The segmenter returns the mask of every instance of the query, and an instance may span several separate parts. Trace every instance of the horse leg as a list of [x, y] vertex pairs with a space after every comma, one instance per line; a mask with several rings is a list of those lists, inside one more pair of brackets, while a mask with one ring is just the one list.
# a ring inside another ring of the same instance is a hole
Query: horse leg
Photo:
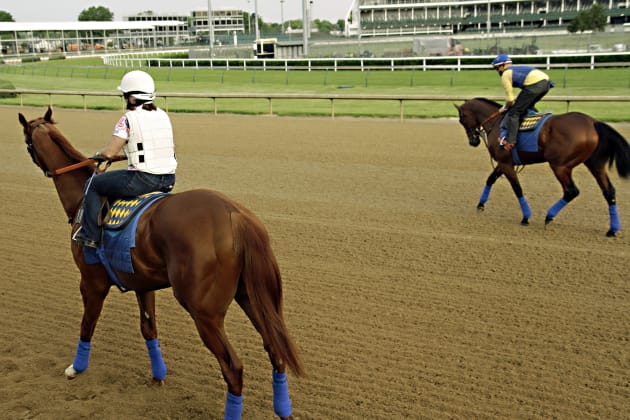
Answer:
[[91, 281], [86, 279], [86, 275], [82, 275], [80, 286], [83, 302], [84, 311], [81, 324], [80, 337], [73, 362], [64, 372], [68, 379], [73, 379], [88, 368], [91, 348], [91, 339], [94, 333], [95, 328], [103, 307], [104, 301], [110, 291], [110, 286], [107, 279], [103, 282]]
[[[234, 256], [220, 255], [222, 264], [215, 259], [209, 261], [207, 256], [199, 254], [208, 250], [189, 249], [181, 255], [182, 260], [172, 264], [169, 273], [169, 278], [173, 287], [173, 291], [180, 304], [189, 312], [204, 344], [214, 355], [219, 364], [224, 379], [227, 385], [227, 393], [224, 416], [225, 420], [237, 420], [241, 419], [242, 409], [243, 365], [230, 343], [224, 330], [224, 319], [228, 309], [236, 293], [239, 275], [239, 268], [237, 263], [230, 259]], [[185, 267], [181, 271], [178, 267]]]
[[140, 313], [140, 324], [141, 332], [145, 340], [151, 364], [153, 382], [161, 385], [166, 376], [167, 372], [163, 359], [157, 336], [157, 328], [155, 314], [155, 292], [151, 291], [147, 292], [136, 292]]
[[289, 395], [288, 388], [288, 384], [286, 376], [286, 367], [284, 362], [276, 356], [276, 351], [268, 344], [268, 340], [264, 337], [263, 330], [261, 329], [252, 309], [250, 300], [243, 285], [240, 285], [235, 298], [236, 301], [248, 317], [263, 339], [263, 346], [268, 355], [273, 368], [272, 371], [272, 385], [273, 393], [274, 411], [279, 418], [285, 420], [291, 418], [292, 412], [292, 404]]
[[243, 365], [229, 342], [224, 329], [224, 322], [225, 312], [216, 312], [207, 310], [193, 314], [193, 318], [201, 338], [205, 345], [215, 356], [220, 366], [223, 377], [227, 384], [228, 390], [226, 401], [224, 416], [224, 420], [237, 420], [241, 419], [242, 409]]
[[483, 211], [485, 208], [485, 204], [489, 197], [492, 187], [498, 179], [502, 174], [501, 170], [497, 167], [492, 172], [487, 179], [486, 184], [480, 198], [477, 208], [478, 211]]
[[501, 170], [508, 180], [519, 202], [521, 209], [523, 217], [521, 221], [521, 225], [525, 226], [529, 225], [529, 219], [531, 216], [531, 209], [529, 205], [527, 200], [524, 195], [518, 178], [513, 166], [505, 166]]
[[571, 174], [572, 169], [567, 167], [551, 167], [556, 177], [563, 187], [563, 197], [556, 202], [553, 206], [549, 208], [545, 220], [545, 225], [551, 223], [557, 215], [565, 206], [579, 195], [579, 190], [572, 179]]
[[586, 165], [596, 180], [609, 206], [610, 227], [606, 235], [608, 237], [614, 237], [621, 228], [621, 224], [616, 203], [616, 191], [611, 181], [605, 172], [605, 165], [598, 168], [587, 163]]

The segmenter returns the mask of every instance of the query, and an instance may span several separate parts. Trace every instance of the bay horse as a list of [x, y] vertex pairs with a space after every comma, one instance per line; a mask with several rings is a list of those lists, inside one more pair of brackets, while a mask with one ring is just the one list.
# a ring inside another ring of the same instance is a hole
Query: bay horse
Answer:
[[[281, 274], [265, 227], [251, 211], [220, 193], [205, 188], [167, 195], [143, 213], [137, 225], [136, 248], [131, 250], [134, 274], [116, 272], [121, 283], [135, 292], [140, 311], [141, 333], [146, 342], [152, 369], [153, 381], [161, 384], [167, 374], [159, 345], [155, 314], [155, 290], [171, 287], [175, 298], [191, 316], [205, 346], [215, 355], [227, 386], [227, 392], [224, 415], [226, 419], [240, 419], [242, 410], [243, 365], [229, 341], [224, 329], [224, 317], [233, 299], [237, 302], [261, 336], [272, 366], [272, 384], [275, 414], [282, 419], [291, 418], [291, 405], [286, 378], [287, 366], [299, 377], [304, 371], [296, 346], [289, 335], [283, 316], [283, 300]], [[52, 179], [63, 207], [74, 232], [78, 227], [74, 221], [82, 202], [85, 182], [95, 173], [97, 165], [78, 151], [56, 127], [50, 106], [44, 116], [29, 121], [19, 112], [19, 121], [23, 128], [27, 148], [34, 163]], [[85, 264], [82, 246], [71, 240], [72, 256], [81, 274], [80, 287], [84, 309], [74, 361], [64, 372], [70, 380], [88, 368], [91, 340], [105, 300], [113, 284], [103, 264]]]
[[[630, 171], [630, 147], [624, 137], [609, 125], [580, 112], [570, 112], [549, 117], [544, 121], [537, 138], [537, 151], [526, 152], [518, 150], [518, 156], [521, 165], [526, 165], [547, 162], [562, 187], [563, 196], [547, 210], [545, 225], [549, 224], [565, 206], [579, 195], [579, 190], [572, 178], [572, 169], [583, 163], [592, 174], [600, 188], [609, 207], [610, 225], [606, 235], [612, 238], [621, 228], [617, 207], [615, 189], [607, 174], [607, 167], [615, 163], [620, 178], [628, 178]], [[498, 178], [503, 175], [507, 178], [520, 204], [523, 217], [520, 224], [528, 226], [531, 210], [525, 197], [518, 178], [512, 153], [499, 147], [500, 122], [502, 115], [499, 111], [500, 104], [484, 98], [473, 98], [460, 106], [454, 105], [459, 113], [459, 122], [464, 128], [471, 146], [478, 147], [483, 137], [491, 157], [497, 164], [487, 179], [477, 207], [480, 211], [484, 209], [492, 187]]]

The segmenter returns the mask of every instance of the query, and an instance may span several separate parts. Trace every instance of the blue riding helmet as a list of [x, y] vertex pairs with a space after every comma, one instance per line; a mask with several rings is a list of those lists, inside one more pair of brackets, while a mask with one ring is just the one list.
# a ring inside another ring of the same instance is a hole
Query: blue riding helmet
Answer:
[[493, 67], [495, 67], [506, 64], [512, 64], [512, 62], [510, 58], [507, 54], [499, 54], [499, 55], [495, 57], [492, 63]]

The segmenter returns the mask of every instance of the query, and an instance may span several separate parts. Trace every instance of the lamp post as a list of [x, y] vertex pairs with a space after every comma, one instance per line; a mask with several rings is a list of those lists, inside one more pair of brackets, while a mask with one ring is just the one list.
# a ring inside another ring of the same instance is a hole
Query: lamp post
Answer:
[[284, 18], [283, 7], [285, 0], [280, 0], [281, 10], [281, 33], [284, 34]]

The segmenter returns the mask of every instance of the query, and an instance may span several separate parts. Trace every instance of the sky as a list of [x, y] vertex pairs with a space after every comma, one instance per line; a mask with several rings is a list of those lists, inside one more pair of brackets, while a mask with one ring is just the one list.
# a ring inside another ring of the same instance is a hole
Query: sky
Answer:
[[[191, 10], [207, 10], [209, 2], [212, 9], [240, 9], [254, 13], [256, 1], [258, 5], [258, 12], [265, 22], [281, 22], [283, 16], [285, 21], [289, 20], [302, 19], [302, 8], [303, 0], [270, 0], [135, 0], [96, 0], [92, 1], [78, 0], [65, 0], [61, 1], [45, 0], [14, 0], [0, 2], [0, 9], [10, 13], [16, 22], [52, 22], [77, 21], [78, 15], [84, 10], [92, 6], [103, 6], [109, 9], [114, 15], [114, 21], [122, 21], [124, 16], [132, 15], [149, 10], [158, 13], [173, 13], [189, 15]], [[334, 22], [340, 19], [344, 19], [352, 3], [352, 0], [307, 0], [312, 2], [312, 18]]]

